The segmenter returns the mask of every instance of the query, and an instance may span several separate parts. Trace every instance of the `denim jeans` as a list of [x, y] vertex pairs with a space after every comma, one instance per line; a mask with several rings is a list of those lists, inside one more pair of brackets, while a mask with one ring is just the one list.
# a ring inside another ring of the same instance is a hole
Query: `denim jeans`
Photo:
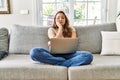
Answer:
[[84, 51], [78, 51], [74, 53], [68, 54], [51, 54], [50, 51], [43, 48], [33, 48], [32, 50], [31, 48], [30, 54], [30, 58], [31, 56], [32, 60], [44, 63], [55, 65], [66, 66], [66, 67], [75, 66], [86, 65], [91, 63], [93, 59], [93, 57], [91, 53], [92, 52]]

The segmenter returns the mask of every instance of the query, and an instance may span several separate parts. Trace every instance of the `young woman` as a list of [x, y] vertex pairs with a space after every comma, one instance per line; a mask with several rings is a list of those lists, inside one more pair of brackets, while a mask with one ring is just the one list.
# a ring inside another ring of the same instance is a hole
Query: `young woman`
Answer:
[[[86, 65], [91, 63], [93, 59], [92, 53], [87, 51], [78, 51], [74, 53], [68, 54], [51, 54], [50, 51], [43, 48], [34, 48], [30, 51], [30, 55], [32, 59], [32, 60], [44, 63], [55, 65], [65, 66], [67, 67], [71, 66], [75, 66]], [[57, 12], [54, 18], [54, 22], [52, 27], [48, 29], [48, 37], [51, 38], [64, 38], [68, 37], [71, 38], [75, 38], [77, 37], [76, 30], [72, 27], [69, 25], [69, 21], [67, 17], [63, 11], [58, 11], [60, 12]], [[48, 46], [50, 47], [50, 42], [48, 42]]]

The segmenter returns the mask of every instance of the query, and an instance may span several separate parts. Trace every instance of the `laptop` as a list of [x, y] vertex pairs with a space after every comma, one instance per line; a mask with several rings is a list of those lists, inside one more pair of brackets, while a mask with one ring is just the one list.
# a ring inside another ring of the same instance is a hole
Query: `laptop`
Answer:
[[51, 47], [50, 50], [52, 54], [68, 54], [73, 53], [77, 51], [78, 43], [78, 38], [52, 38], [50, 39], [51, 43]]

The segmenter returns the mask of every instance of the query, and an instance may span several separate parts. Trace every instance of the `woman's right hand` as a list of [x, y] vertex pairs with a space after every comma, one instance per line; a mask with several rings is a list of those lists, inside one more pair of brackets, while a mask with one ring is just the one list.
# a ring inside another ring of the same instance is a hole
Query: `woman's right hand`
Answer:
[[56, 21], [56, 24], [60, 30], [61, 29], [64, 28], [61, 26], [63, 25], [59, 23], [61, 22]]

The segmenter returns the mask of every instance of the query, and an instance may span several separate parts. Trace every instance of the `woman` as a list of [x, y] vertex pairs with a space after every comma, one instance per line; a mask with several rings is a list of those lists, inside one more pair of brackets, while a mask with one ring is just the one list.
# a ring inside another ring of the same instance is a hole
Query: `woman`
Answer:
[[[71, 66], [75, 66], [86, 65], [91, 63], [93, 59], [93, 57], [91, 53], [92, 52], [84, 51], [78, 51], [74, 53], [68, 54], [51, 54], [50, 51], [43, 48], [34, 48], [30, 51], [30, 55], [32, 59], [32, 60], [44, 63], [55, 65], [65, 66], [67, 67]], [[54, 18], [54, 22], [52, 27], [48, 29], [48, 37], [51, 38], [67, 38], [65, 37], [72, 38], [77, 38], [76, 32], [74, 28], [72, 27], [70, 27], [68, 18], [67, 17], [63, 11], [58, 11], [60, 12], [57, 12]], [[48, 46], [50, 47], [50, 42], [48, 42]]]

